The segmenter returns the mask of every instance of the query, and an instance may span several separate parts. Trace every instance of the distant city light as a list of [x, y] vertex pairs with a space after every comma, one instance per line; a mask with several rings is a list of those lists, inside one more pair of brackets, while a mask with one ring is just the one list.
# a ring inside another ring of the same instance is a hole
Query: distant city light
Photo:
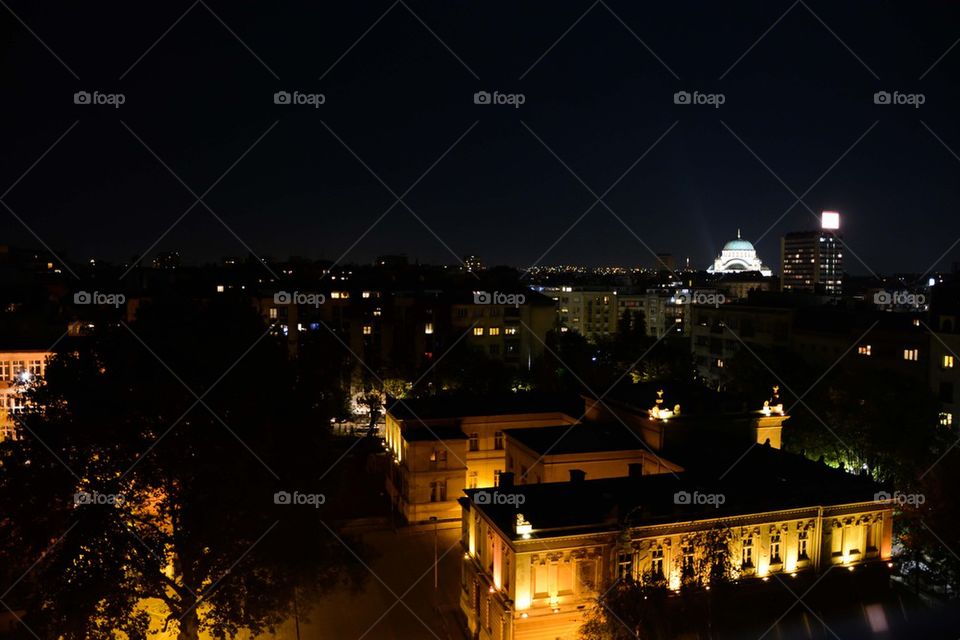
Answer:
[[821, 217], [821, 223], [822, 229], [832, 230], [839, 229], [840, 225], [840, 216], [839, 212], [833, 211], [823, 211]]

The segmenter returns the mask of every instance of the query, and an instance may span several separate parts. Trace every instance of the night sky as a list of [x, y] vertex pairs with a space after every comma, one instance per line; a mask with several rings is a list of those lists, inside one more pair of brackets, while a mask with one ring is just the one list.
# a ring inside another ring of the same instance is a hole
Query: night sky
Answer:
[[[80, 122], [2, 199], [44, 242], [71, 259], [126, 260], [149, 249], [214, 182], [204, 200], [185, 216], [151, 251], [178, 250], [192, 263], [248, 253], [234, 233], [259, 256], [323, 258], [365, 263], [382, 253], [404, 253], [423, 262], [454, 263], [454, 255], [480, 254], [487, 264], [653, 264], [647, 247], [707, 265], [739, 226], [776, 272], [781, 234], [815, 225], [810, 210], [839, 209], [850, 250], [846, 263], [850, 273], [924, 271], [960, 237], [960, 94], [958, 90], [960, 5], [949, 3], [759, 3], [507, 2], [162, 2], [45, 2], [5, 0], [0, 8], [0, 45], [2, 49], [0, 193], [6, 191], [76, 120]], [[38, 243], [8, 210], [0, 208], [0, 243], [35, 247]], [[123, 106], [74, 105], [73, 93], [79, 91], [124, 94]], [[325, 94], [323, 106], [275, 105], [274, 91]], [[723, 106], [673, 104], [675, 91], [724, 94]], [[924, 94], [923, 106], [873, 104], [875, 91]], [[523, 93], [524, 105], [474, 105], [474, 92]], [[646, 152], [614, 188], [596, 206], [541, 259], [564, 232]], [[958, 246], [936, 265], [943, 270], [960, 257]], [[404, 200], [371, 226], [416, 181]], [[190, 188], [180, 183], [144, 144]]]

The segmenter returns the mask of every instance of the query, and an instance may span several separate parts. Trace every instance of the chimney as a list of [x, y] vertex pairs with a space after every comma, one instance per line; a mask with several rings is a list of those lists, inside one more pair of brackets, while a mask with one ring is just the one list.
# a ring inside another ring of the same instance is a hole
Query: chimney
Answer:
[[514, 472], [501, 472], [499, 476], [499, 487], [514, 487]]
[[570, 481], [576, 483], [585, 481], [586, 476], [586, 472], [582, 470], [578, 469], [570, 469]]
[[628, 477], [633, 478], [640, 478], [643, 474], [643, 467], [642, 463], [628, 463]]

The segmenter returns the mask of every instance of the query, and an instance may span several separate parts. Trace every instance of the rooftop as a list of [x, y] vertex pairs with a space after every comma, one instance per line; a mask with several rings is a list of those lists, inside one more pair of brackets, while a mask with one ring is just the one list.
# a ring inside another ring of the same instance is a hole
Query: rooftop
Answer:
[[[871, 502], [880, 486], [867, 477], [852, 475], [800, 456], [756, 444], [732, 468], [721, 469], [724, 463], [690, 472], [530, 485], [501, 486], [495, 491], [522, 494], [525, 499], [519, 509], [509, 504], [471, 504], [490, 518], [506, 534], [512, 536], [517, 513], [521, 513], [533, 525], [533, 536], [541, 538], [578, 532], [617, 531], [626, 526], [644, 526], [733, 517], [769, 511]], [[678, 493], [723, 496], [720, 506], [677, 498]], [[477, 492], [493, 490], [471, 489], [465, 491], [470, 501]]]
[[588, 423], [573, 425], [564, 425], [519, 429], [509, 429], [505, 431], [506, 435], [541, 455], [558, 455], [574, 453], [586, 453], [643, 449], [648, 449], [639, 437], [619, 423]]
[[533, 413], [572, 413], [574, 418], [583, 414], [583, 402], [574, 395], [535, 393], [517, 393], [501, 396], [478, 396], [474, 394], [456, 394], [398, 401], [394, 397], [387, 398], [388, 413], [398, 420], [428, 420], [457, 419], [469, 416], [488, 416]]

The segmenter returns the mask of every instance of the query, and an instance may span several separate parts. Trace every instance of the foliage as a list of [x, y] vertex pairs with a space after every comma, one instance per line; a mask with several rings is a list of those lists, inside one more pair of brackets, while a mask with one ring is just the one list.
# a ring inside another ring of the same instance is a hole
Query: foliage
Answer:
[[267, 337], [267, 329], [249, 307], [220, 301], [203, 307], [170, 300], [142, 308], [136, 323], [89, 338], [86, 343], [52, 358], [43, 381], [28, 392], [32, 407], [22, 417], [23, 440], [0, 445], [0, 575], [5, 585], [24, 575], [5, 599], [26, 612], [24, 622], [41, 638], [112, 640], [120, 630], [132, 638], [145, 637], [148, 618], [142, 607], [147, 599], [166, 610], [165, 625], [182, 640], [194, 640], [203, 631], [216, 638], [232, 637], [243, 628], [255, 634], [269, 632], [289, 616], [295, 590], [303, 603], [348, 576], [347, 552], [322, 524], [334, 515], [306, 505], [276, 504], [275, 492], [323, 493], [325, 487], [318, 479], [332, 461], [322, 406], [312, 402], [316, 388], [304, 385], [282, 346]]
[[671, 595], [663, 578], [646, 575], [637, 580], [630, 578], [621, 579], [610, 589], [598, 598], [586, 616], [586, 620], [579, 630], [580, 636], [583, 640], [634, 640], [638, 638], [663, 639], [674, 637], [671, 617], [664, 615], [667, 600]]

